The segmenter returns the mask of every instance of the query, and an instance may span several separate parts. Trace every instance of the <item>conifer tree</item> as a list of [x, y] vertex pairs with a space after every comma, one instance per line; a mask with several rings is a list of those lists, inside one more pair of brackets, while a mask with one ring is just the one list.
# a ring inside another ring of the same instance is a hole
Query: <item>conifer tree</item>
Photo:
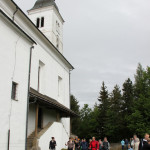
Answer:
[[142, 137], [143, 136], [145, 132], [150, 132], [150, 67], [147, 67], [147, 71], [146, 69], [145, 71], [139, 63], [135, 77], [135, 81], [134, 90], [135, 92], [134, 99], [135, 97], [133, 111], [129, 118], [128, 118], [130, 123], [129, 123], [128, 127], [130, 130], [131, 131], [137, 134]]
[[128, 138], [134, 136], [131, 134], [133, 134], [128, 127], [128, 126], [130, 123], [129, 119], [128, 118], [131, 114], [133, 111], [133, 107], [134, 107], [133, 103], [134, 99], [134, 93], [133, 84], [130, 78], [128, 78], [123, 84], [123, 90], [122, 88], [123, 94], [122, 99], [123, 101], [122, 106], [122, 110], [121, 114], [122, 122], [121, 126], [120, 131], [124, 137]]
[[132, 82], [130, 78], [128, 78], [123, 84], [123, 90], [122, 88], [123, 94], [123, 110], [125, 114], [126, 112], [126, 115], [128, 115], [132, 112], [133, 104], [133, 100], [134, 98], [133, 93], [134, 95], [133, 90], [133, 86]]
[[99, 108], [99, 114], [97, 120], [98, 120], [99, 128], [99, 136], [102, 137], [106, 136], [105, 130], [107, 118], [107, 114], [109, 107], [109, 97], [107, 87], [106, 87], [104, 82], [102, 82], [102, 84], [98, 99], [99, 103], [98, 110]]
[[[75, 113], [79, 115], [80, 113], [80, 109], [79, 111], [80, 106], [78, 101], [73, 94], [72, 96], [71, 94], [70, 98], [71, 106], [71, 110], [75, 112]], [[76, 133], [77, 134], [79, 129], [80, 119], [81, 118], [71, 118], [71, 131], [72, 133]]]
[[116, 142], [118, 141], [120, 137], [116, 136], [117, 135], [120, 133], [121, 123], [122, 119], [121, 118], [121, 104], [122, 98], [121, 91], [118, 85], [116, 85], [113, 90], [111, 94], [110, 95], [110, 106], [107, 113], [107, 118], [105, 132], [107, 136], [108, 137], [112, 140]]

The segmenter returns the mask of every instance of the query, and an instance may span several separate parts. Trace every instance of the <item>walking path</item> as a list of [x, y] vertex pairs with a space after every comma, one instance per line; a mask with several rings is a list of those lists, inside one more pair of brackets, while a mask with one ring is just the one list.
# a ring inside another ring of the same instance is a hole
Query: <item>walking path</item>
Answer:
[[119, 142], [118, 144], [115, 143], [111, 144], [110, 143], [110, 148], [111, 146], [110, 150], [121, 150], [121, 146]]

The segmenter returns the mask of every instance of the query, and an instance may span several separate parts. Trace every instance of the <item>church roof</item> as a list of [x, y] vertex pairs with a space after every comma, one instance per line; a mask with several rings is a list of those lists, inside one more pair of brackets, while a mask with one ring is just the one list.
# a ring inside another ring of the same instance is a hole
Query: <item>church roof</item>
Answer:
[[41, 105], [39, 106], [44, 106], [51, 109], [55, 109], [61, 112], [61, 116], [70, 117], [70, 116], [73, 117], [78, 117], [80, 116], [73, 111], [57, 101], [57, 100], [54, 99], [40, 93], [34, 89], [32, 88], [30, 88], [30, 102], [32, 103], [33, 100], [34, 102], [36, 97], [36, 101]]
[[59, 12], [59, 10], [55, 2], [55, 0], [37, 0], [34, 6], [31, 10], [45, 7], [51, 6], [55, 6], [55, 7]]
[[11, 23], [11, 26], [16, 28], [17, 29], [23, 34], [31, 41], [35, 44], [38, 44], [26, 33], [13, 21], [0, 9], [0, 15], [4, 16], [7, 20], [7, 21]]

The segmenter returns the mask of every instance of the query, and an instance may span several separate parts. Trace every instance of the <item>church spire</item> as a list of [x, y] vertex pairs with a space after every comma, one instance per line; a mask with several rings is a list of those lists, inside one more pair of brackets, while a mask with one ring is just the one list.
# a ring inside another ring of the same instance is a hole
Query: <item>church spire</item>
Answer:
[[55, 0], [37, 0], [34, 6], [34, 7], [30, 10], [37, 9], [50, 6], [55, 6], [55, 7], [59, 12], [59, 10], [55, 2]]

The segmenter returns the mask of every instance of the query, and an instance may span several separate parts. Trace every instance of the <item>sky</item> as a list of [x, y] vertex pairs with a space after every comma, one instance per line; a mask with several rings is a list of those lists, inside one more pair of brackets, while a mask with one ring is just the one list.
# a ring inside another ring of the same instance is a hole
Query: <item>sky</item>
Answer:
[[[81, 107], [85, 104], [89, 104], [91, 108], [97, 101], [102, 82], [104, 81], [110, 92], [117, 83], [122, 90], [122, 84], [127, 78], [131, 78], [134, 82], [134, 76], [138, 63], [141, 63], [143, 67], [150, 66], [150, 10], [149, 8], [150, 4], [150, 0], [55, 0], [63, 17], [65, 21], [64, 28], [64, 55], [76, 69], [71, 72], [71, 92], [78, 100]], [[20, 7], [24, 12], [32, 8], [36, 0], [14, 0]]]

